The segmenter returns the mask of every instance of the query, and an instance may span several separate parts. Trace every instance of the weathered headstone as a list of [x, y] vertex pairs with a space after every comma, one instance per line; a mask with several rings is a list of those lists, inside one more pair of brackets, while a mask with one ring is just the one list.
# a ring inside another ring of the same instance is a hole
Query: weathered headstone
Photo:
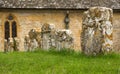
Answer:
[[63, 30], [57, 30], [55, 29], [55, 25], [51, 24], [46, 24], [48, 23], [44, 24], [41, 28], [41, 30], [37, 30], [36, 28], [30, 30], [28, 34], [28, 35], [25, 36], [24, 41], [25, 41], [24, 43], [24, 47], [26, 50], [27, 51], [34, 51], [35, 48], [43, 48], [41, 49], [47, 50], [51, 48], [56, 48], [58, 50], [65, 48], [72, 48], [73, 44], [73, 39], [72, 32], [69, 30], [61, 29]]
[[8, 43], [7, 39], [4, 39], [4, 48], [5, 52], [8, 52]]
[[14, 49], [14, 43], [13, 38], [9, 38], [8, 47], [8, 51], [13, 51]]
[[24, 45], [25, 51], [28, 51], [30, 48], [30, 39], [29, 35], [25, 35], [24, 41]]
[[72, 32], [69, 30], [56, 30], [54, 25], [50, 24], [44, 24], [42, 28], [42, 47], [43, 49], [56, 48], [58, 50], [65, 48], [71, 48], [73, 45], [73, 41]]
[[14, 50], [17, 51], [18, 51], [20, 47], [19, 48], [19, 44], [20, 40], [16, 37], [14, 39], [13, 37], [14, 45]]
[[[42, 39], [42, 48], [47, 50], [52, 46], [54, 39], [54, 37], [53, 39], [51, 33], [55, 28], [55, 26], [51, 24], [47, 24], [47, 23], [43, 25], [41, 29], [42, 30], [41, 33], [42, 37], [41, 35]], [[52, 41], [51, 42], [51, 40], [52, 40]]]
[[104, 7], [93, 7], [88, 10], [89, 11], [84, 12], [83, 18], [82, 33], [81, 42], [82, 40], [82, 49], [84, 53], [88, 55], [92, 54], [95, 55], [100, 53], [104, 53], [112, 51], [113, 47], [112, 48], [113, 42], [113, 22], [112, 24], [113, 13], [112, 9]]
[[73, 44], [73, 39], [72, 32], [69, 30], [60, 30], [56, 32], [56, 48], [59, 50], [65, 48], [72, 48]]
[[28, 36], [27, 34], [24, 39], [25, 43], [24, 41], [24, 47], [26, 50], [27, 51], [33, 51], [37, 48], [41, 48], [41, 30], [38, 28], [33, 28], [35, 29], [31, 29], [28, 34]]

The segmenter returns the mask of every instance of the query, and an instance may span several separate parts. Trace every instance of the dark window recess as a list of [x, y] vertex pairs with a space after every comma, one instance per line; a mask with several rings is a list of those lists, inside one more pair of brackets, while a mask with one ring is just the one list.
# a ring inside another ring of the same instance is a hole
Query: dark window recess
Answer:
[[5, 29], [5, 33], [4, 36], [5, 34], [5, 39], [7, 39], [8, 40], [10, 36], [10, 30], [9, 26], [10, 28], [9, 23], [7, 20], [5, 23], [4, 31]]
[[12, 21], [12, 35], [13, 39], [15, 37], [17, 37], [17, 28], [15, 20], [13, 23]]

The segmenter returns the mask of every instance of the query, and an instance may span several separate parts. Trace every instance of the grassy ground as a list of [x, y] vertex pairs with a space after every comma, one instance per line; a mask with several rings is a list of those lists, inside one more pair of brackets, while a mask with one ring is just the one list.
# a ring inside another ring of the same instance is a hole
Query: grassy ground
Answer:
[[45, 51], [37, 51], [33, 52], [18, 52], [0, 53], [0, 74], [120, 74], [120, 54], [110, 54], [106, 55], [92, 56], [86, 56], [81, 53], [78, 53], [63, 51], [58, 52], [54, 51], [49, 51], [51, 52]]

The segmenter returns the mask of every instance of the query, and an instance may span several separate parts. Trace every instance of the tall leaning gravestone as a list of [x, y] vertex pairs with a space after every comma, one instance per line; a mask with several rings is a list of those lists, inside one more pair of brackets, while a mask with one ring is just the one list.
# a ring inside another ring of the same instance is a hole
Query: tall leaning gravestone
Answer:
[[92, 55], [91, 54], [95, 55], [101, 53], [107, 53], [111, 51], [112, 51], [113, 47], [112, 48], [113, 42], [113, 24], [112, 20], [113, 16], [113, 12], [112, 9], [104, 7], [93, 7], [88, 10], [89, 11], [84, 12], [83, 18], [82, 33], [81, 37], [82, 45], [83, 52], [88, 55]]

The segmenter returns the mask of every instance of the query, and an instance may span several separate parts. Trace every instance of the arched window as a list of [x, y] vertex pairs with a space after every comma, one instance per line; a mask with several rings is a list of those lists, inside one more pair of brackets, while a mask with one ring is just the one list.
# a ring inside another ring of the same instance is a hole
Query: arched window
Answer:
[[9, 14], [9, 15], [6, 19], [4, 26], [5, 34], [4, 35], [6, 40], [9, 40], [7, 39], [11, 38], [17, 37], [17, 24], [16, 20], [12, 14]]
[[5, 34], [5, 38], [7, 41], [10, 36], [10, 25], [8, 21], [6, 21], [4, 26], [5, 32], [4, 36]]
[[16, 22], [14, 20], [12, 23], [12, 35], [13, 39], [15, 37], [17, 37], [17, 29]]

